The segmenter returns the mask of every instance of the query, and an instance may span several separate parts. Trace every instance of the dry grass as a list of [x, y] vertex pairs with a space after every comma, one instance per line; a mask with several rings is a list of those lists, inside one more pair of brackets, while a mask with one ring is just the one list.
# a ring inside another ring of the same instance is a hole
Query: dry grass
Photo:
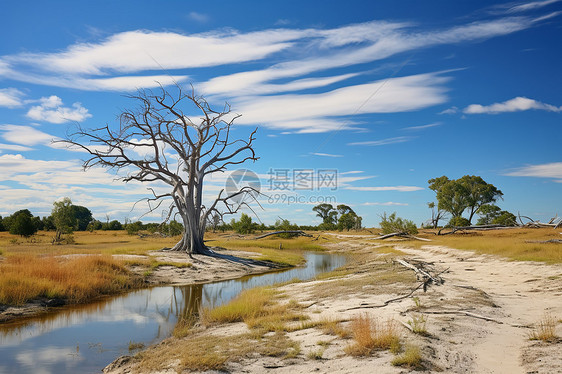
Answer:
[[405, 349], [404, 353], [397, 356], [391, 361], [392, 365], [406, 367], [414, 369], [419, 369], [423, 368], [422, 363], [422, 359], [419, 347], [412, 345], [408, 345]]
[[354, 343], [345, 348], [346, 353], [353, 356], [366, 356], [370, 355], [377, 350], [384, 350], [399, 351], [400, 345], [398, 331], [396, 322], [392, 319], [382, 322], [377, 319], [373, 319], [366, 313], [354, 318], [351, 322], [351, 327]]
[[133, 287], [137, 285], [134, 278], [121, 262], [115, 260], [109, 256], [84, 256], [69, 258], [59, 258], [52, 256], [41, 257], [34, 255], [26, 254], [22, 255], [11, 255], [4, 260], [0, 267], [0, 304], [20, 305], [32, 300], [42, 298], [62, 298], [71, 303], [77, 303], [84, 302], [102, 295], [118, 293], [124, 289]]
[[276, 302], [276, 298], [280, 294], [270, 287], [260, 287], [243, 291], [240, 295], [228, 303], [212, 309], [203, 309], [201, 313], [201, 320], [204, 325], [209, 325], [221, 323], [245, 322], [250, 329], [256, 329], [262, 332], [275, 331], [288, 331], [286, 323], [306, 319], [305, 316], [297, 312], [300, 307], [297, 303], [293, 302], [285, 303], [281, 304]]
[[15, 254], [48, 254], [57, 255], [80, 254], [129, 254], [146, 255], [147, 252], [160, 249], [164, 247], [170, 247], [178, 241], [180, 237], [170, 238], [164, 238], [155, 236], [141, 238], [137, 235], [129, 235], [124, 231], [111, 231], [77, 232], [74, 233], [75, 244], [51, 245], [54, 233], [41, 231], [29, 239], [24, 239], [10, 234], [6, 232], [0, 232], [0, 248], [2, 248], [6, 257]]
[[[562, 263], [562, 244], [556, 243], [533, 243], [533, 241], [544, 241], [552, 239], [561, 239], [560, 230], [554, 230], [550, 228], [531, 229], [525, 228], [516, 228], [512, 229], [483, 231], [478, 232], [476, 230], [466, 234], [456, 234], [443, 236], [425, 235], [420, 235], [431, 239], [435, 242], [430, 245], [441, 245], [459, 249], [473, 250], [479, 253], [497, 255], [514, 260], [523, 261], [537, 261], [551, 263]], [[428, 243], [413, 241], [409, 241], [408, 245], [419, 247]]]
[[529, 340], [540, 340], [548, 342], [556, 339], [557, 337], [555, 332], [557, 323], [558, 323], [557, 318], [552, 315], [548, 313], [546, 313], [539, 322], [535, 324], [535, 328], [529, 335]]

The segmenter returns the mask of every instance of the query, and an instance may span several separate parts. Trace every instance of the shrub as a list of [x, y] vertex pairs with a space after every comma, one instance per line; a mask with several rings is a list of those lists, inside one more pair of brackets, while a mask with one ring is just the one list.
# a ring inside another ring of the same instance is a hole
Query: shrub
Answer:
[[457, 216], [452, 218], [447, 225], [447, 227], [460, 227], [471, 226], [471, 224], [469, 220], [461, 216]]
[[380, 226], [382, 230], [383, 234], [388, 234], [396, 232], [406, 233], [411, 234], [416, 234], [418, 231], [416, 226], [414, 222], [410, 220], [403, 219], [399, 217], [396, 217], [396, 212], [392, 213], [387, 218], [386, 212], [384, 212], [381, 218]]
[[231, 225], [235, 231], [241, 234], [250, 234], [254, 232], [256, 224], [252, 222], [252, 218], [246, 214], [242, 213], [239, 221], [235, 221], [234, 218], [231, 222]]

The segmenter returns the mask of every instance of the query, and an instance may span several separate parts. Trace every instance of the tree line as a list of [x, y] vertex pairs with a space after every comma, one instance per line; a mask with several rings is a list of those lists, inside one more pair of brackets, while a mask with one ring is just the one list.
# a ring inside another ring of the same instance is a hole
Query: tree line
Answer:
[[183, 226], [178, 222], [174, 220], [167, 223], [144, 223], [140, 221], [130, 222], [127, 220], [123, 223], [117, 220], [109, 220], [109, 216], [105, 222], [93, 218], [92, 213], [89, 209], [83, 206], [72, 204], [71, 199], [66, 198], [53, 203], [53, 208], [49, 216], [35, 216], [27, 209], [19, 210], [4, 218], [0, 215], [0, 231], [7, 231], [14, 235], [18, 235], [24, 237], [31, 237], [39, 231], [54, 231], [55, 235], [53, 239], [53, 243], [60, 243], [64, 241], [72, 241], [71, 234], [75, 231], [92, 231], [96, 230], [109, 231], [125, 230], [130, 234], [134, 234], [140, 231], [145, 230], [153, 233], [158, 232], [171, 236], [180, 235], [183, 231]]

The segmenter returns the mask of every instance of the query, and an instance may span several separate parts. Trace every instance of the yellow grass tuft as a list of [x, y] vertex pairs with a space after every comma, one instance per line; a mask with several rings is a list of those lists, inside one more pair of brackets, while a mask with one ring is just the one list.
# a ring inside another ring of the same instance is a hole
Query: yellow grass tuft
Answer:
[[555, 331], [557, 323], [557, 318], [552, 315], [548, 313], [545, 313], [541, 320], [535, 325], [535, 329], [529, 334], [529, 339], [532, 340], [552, 341], [557, 338]]
[[399, 345], [399, 337], [396, 322], [392, 319], [382, 322], [377, 319], [373, 319], [366, 313], [354, 318], [351, 322], [351, 327], [354, 343], [345, 348], [346, 353], [355, 356], [367, 356], [378, 350], [396, 350]]
[[402, 354], [395, 357], [392, 361], [392, 365], [397, 366], [401, 366], [416, 369], [422, 369], [422, 359], [419, 347], [412, 345], [408, 345], [405, 350]]

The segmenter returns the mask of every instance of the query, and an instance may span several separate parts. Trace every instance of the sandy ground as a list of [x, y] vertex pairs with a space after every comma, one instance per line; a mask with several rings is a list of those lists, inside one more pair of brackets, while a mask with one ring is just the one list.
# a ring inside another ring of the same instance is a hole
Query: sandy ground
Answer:
[[[375, 285], [365, 286], [355, 292], [315, 298], [310, 291], [320, 283], [338, 282], [338, 279], [297, 283], [284, 286], [283, 290], [292, 298], [309, 307], [305, 309], [311, 320], [326, 319], [348, 320], [362, 313], [384, 320], [391, 318], [400, 323], [402, 340], [420, 347], [426, 372], [465, 373], [545, 373], [562, 373], [562, 338], [552, 342], [533, 341], [528, 338], [534, 326], [547, 313], [562, 320], [562, 266], [537, 263], [508, 261], [500, 258], [437, 246], [425, 246], [420, 249], [400, 248], [407, 259], [416, 259], [431, 263], [445, 281], [442, 285], [432, 285], [425, 293], [421, 289], [409, 297], [381, 308], [361, 308], [361, 304], [377, 305], [407, 291], [403, 288], [381, 293]], [[272, 357], [256, 356], [229, 364], [227, 372], [236, 373], [378, 373], [406, 373], [412, 370], [393, 366], [389, 363], [395, 355], [388, 352], [380, 352], [367, 358], [354, 358], [344, 354], [344, 348], [350, 344], [349, 340], [325, 334], [316, 327], [287, 333], [291, 339], [300, 343], [301, 353], [298, 357], [284, 360]], [[334, 248], [358, 253], [376, 251], [376, 245], [361, 238], [343, 238]], [[401, 327], [417, 315], [426, 317], [427, 336], [421, 336]], [[207, 333], [225, 335], [239, 333], [247, 328], [240, 323], [210, 329]], [[128, 373], [137, 371], [134, 363], [130, 362], [109, 366], [106, 373]], [[318, 350], [320, 341], [329, 342], [320, 359], [309, 358], [307, 353]], [[557, 336], [562, 336], [562, 322], [556, 328]], [[176, 372], [172, 369], [160, 372]]]

